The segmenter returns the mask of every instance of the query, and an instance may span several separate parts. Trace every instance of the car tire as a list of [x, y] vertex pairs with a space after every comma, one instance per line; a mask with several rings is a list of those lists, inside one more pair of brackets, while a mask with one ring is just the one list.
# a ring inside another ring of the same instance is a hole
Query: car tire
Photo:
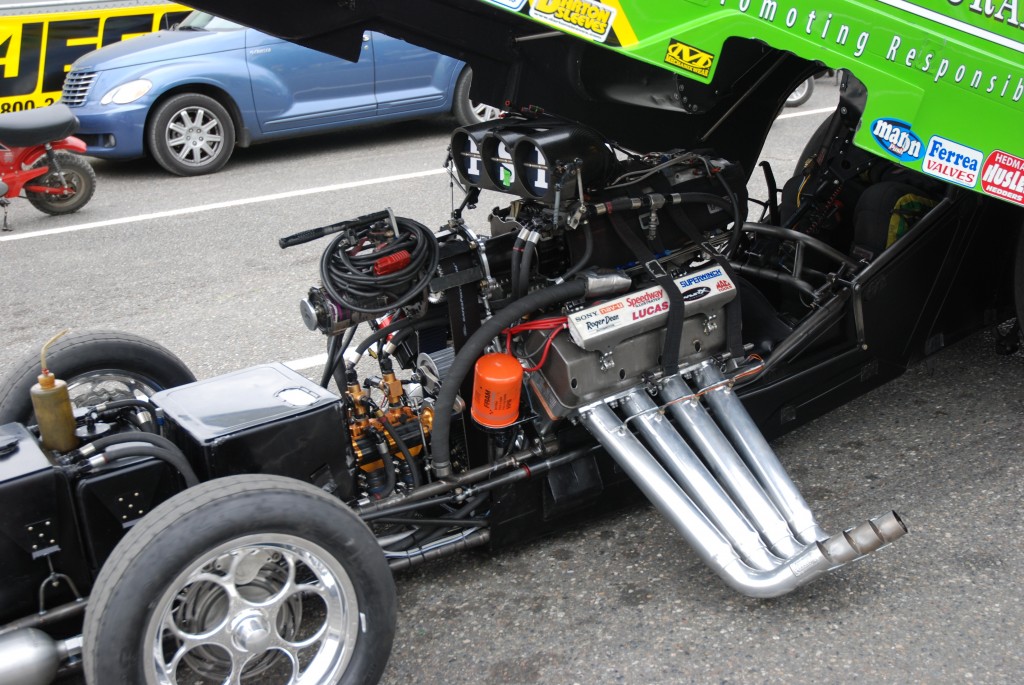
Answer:
[[[151, 395], [156, 391], [195, 381], [194, 375], [180, 359], [161, 345], [136, 335], [112, 331], [74, 332], [59, 339], [47, 349], [47, 365], [57, 376], [68, 383], [73, 404], [83, 406], [109, 400]], [[12, 422], [32, 424], [34, 414], [29, 392], [41, 372], [39, 349], [25, 355], [0, 383], [0, 425]]]
[[[268, 671], [279, 682], [313, 685], [333, 683], [377, 683], [390, 655], [396, 620], [396, 592], [390, 570], [375, 536], [347, 506], [312, 485], [279, 476], [245, 475], [214, 480], [186, 490], [158, 506], [127, 533], [102, 568], [91, 593], [84, 620], [83, 667], [89, 685], [131, 685], [162, 682], [239, 682], [238, 669], [251, 678]], [[299, 650], [305, 650], [303, 670], [297, 667]]]
[[[73, 190], [72, 194], [63, 196], [40, 192], [25, 191], [26, 197], [35, 208], [49, 215], [62, 215], [76, 212], [89, 202], [95, 191], [97, 182], [95, 172], [89, 162], [79, 155], [63, 151], [54, 152], [60, 172], [54, 169], [28, 182], [27, 186], [63, 187], [65, 183]], [[37, 168], [50, 165], [48, 158], [44, 155], [32, 167]]]
[[147, 127], [147, 142], [149, 151], [158, 164], [171, 173], [180, 176], [194, 176], [214, 173], [224, 166], [232, 155], [236, 138], [234, 123], [227, 109], [214, 98], [196, 93], [183, 93], [171, 97], [159, 103], [151, 113]]
[[790, 94], [785, 103], [785, 107], [796, 107], [802, 105], [808, 101], [813, 93], [814, 87], [814, 80], [812, 76], [800, 83]]
[[476, 103], [470, 99], [470, 94], [472, 79], [472, 69], [467, 66], [463, 70], [458, 79], [453, 94], [453, 113], [460, 125], [467, 126], [499, 118], [502, 112], [499, 108], [481, 103]]

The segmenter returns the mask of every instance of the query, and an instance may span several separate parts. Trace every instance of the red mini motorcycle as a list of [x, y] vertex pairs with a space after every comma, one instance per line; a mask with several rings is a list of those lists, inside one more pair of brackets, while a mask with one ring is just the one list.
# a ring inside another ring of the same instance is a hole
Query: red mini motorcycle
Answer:
[[10, 199], [19, 197], [23, 191], [30, 203], [42, 212], [53, 215], [60, 215], [75, 212], [85, 205], [94, 194], [96, 183], [95, 173], [88, 161], [80, 155], [86, 151], [85, 142], [70, 135], [78, 129], [78, 120], [67, 106], [58, 103], [44, 108], [0, 115], [0, 205], [4, 210], [3, 230], [9, 230], [6, 214]]

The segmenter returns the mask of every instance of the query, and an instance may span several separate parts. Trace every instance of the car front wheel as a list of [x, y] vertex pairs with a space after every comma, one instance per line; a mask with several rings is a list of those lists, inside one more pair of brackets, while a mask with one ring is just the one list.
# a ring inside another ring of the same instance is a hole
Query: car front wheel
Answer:
[[467, 65], [459, 77], [453, 95], [453, 112], [460, 125], [467, 126], [485, 121], [496, 119], [501, 115], [501, 109], [479, 102], [475, 102], [470, 99], [470, 92], [472, 80], [472, 70]]
[[147, 130], [147, 140], [150, 153], [161, 166], [171, 173], [181, 176], [194, 176], [213, 173], [221, 169], [231, 156], [235, 143], [235, 127], [230, 115], [225, 107], [215, 99], [198, 93], [183, 93], [171, 97], [158, 104], [151, 114]]
[[239, 684], [277, 682], [298, 685], [368, 684], [378, 682], [391, 649], [396, 619], [395, 587], [386, 560], [372, 532], [342, 503], [309, 484], [277, 476], [249, 475], [212, 480], [185, 491], [151, 511], [122, 539], [99, 573], [85, 616], [83, 654], [84, 674], [89, 685], [190, 685], [197, 682]]
[[785, 105], [787, 107], [797, 107], [807, 102], [813, 93], [814, 85], [813, 77], [807, 79], [797, 86], [787, 98]]

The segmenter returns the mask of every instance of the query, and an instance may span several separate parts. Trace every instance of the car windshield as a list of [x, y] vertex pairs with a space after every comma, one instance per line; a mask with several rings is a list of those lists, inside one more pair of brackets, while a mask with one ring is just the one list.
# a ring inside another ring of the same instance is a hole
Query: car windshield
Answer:
[[178, 30], [195, 30], [224, 31], [239, 30], [245, 28], [239, 24], [204, 12], [194, 11], [187, 16], [178, 26]]

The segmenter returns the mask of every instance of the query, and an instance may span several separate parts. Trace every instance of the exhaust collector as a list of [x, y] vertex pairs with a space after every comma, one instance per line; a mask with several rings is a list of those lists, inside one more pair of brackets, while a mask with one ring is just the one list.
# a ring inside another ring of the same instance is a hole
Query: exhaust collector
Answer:
[[[711, 416], [677, 375], [662, 382], [659, 396], [668, 403], [659, 407], [641, 386], [620, 397], [621, 419], [607, 400], [579, 409], [579, 420], [698, 554], [729, 586], [750, 597], [765, 598], [783, 595], [843, 565], [871, 553], [901, 537], [908, 530], [895, 512], [887, 513], [830, 537], [821, 529], [802, 496], [733, 391], [725, 386], [719, 373], [707, 363], [698, 373], [698, 379], [720, 385], [703, 396], [715, 409], [716, 422]], [[683, 428], [683, 435], [667, 419], [666, 408]], [[631, 432], [628, 424], [633, 422], [640, 437]]]

